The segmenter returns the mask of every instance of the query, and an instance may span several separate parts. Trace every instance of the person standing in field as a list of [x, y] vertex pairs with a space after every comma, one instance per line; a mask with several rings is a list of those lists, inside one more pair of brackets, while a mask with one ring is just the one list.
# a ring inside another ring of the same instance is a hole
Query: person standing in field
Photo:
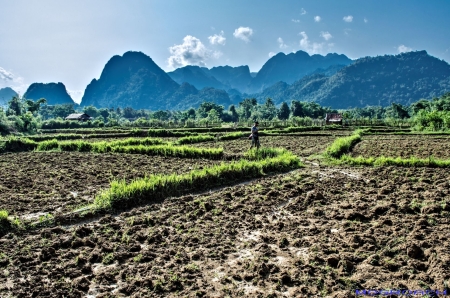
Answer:
[[254, 123], [254, 125], [251, 129], [251, 139], [252, 141], [250, 149], [252, 149], [255, 145], [256, 149], [259, 149], [260, 146], [259, 137], [258, 123], [259, 124], [256, 120]]

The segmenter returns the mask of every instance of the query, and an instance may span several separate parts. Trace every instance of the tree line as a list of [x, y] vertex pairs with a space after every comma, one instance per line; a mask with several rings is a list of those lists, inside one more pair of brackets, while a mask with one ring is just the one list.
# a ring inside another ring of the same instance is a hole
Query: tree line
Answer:
[[[6, 108], [0, 108], [0, 133], [5, 134], [13, 132], [32, 132], [40, 128], [62, 128], [118, 126], [135, 126], [147, 127], [159, 122], [186, 123], [208, 123], [248, 121], [268, 121], [306, 118], [311, 119], [323, 119], [326, 113], [341, 113], [345, 119], [406, 119], [412, 122], [413, 126], [419, 130], [443, 130], [450, 129], [450, 92], [440, 97], [429, 100], [422, 99], [408, 106], [394, 103], [387, 107], [373, 106], [343, 110], [338, 110], [322, 106], [315, 102], [308, 102], [293, 100], [289, 103], [283, 102], [277, 107], [271, 98], [267, 98], [264, 102], [260, 103], [254, 98], [248, 98], [243, 100], [236, 105], [230, 105], [227, 109], [222, 105], [211, 102], [203, 102], [197, 109], [193, 108], [182, 111], [175, 111], [165, 110], [151, 111], [142, 109], [137, 110], [130, 107], [120, 108], [97, 108], [93, 106], [80, 107], [69, 104], [48, 106], [44, 98], [35, 101], [14, 96], [8, 103]], [[85, 123], [80, 123], [76, 121], [64, 121], [65, 117], [73, 113], [86, 113], [94, 119]]]

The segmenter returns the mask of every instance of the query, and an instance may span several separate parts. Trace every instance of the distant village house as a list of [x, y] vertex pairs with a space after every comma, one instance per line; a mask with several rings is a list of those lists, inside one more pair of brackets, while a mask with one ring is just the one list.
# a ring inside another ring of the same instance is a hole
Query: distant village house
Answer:
[[72, 120], [85, 121], [92, 120], [92, 117], [85, 113], [81, 114], [71, 114], [64, 119], [67, 120]]
[[325, 120], [327, 125], [331, 124], [342, 125], [342, 122], [343, 118], [341, 114], [337, 113], [327, 113], [325, 116]]

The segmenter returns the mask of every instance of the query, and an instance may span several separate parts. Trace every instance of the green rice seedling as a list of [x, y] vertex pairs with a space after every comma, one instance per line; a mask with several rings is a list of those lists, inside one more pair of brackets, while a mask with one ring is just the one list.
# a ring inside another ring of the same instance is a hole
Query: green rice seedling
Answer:
[[273, 148], [263, 147], [257, 150], [255, 149], [251, 149], [247, 151], [244, 155], [244, 157], [250, 160], [258, 160], [275, 157], [283, 154], [289, 151], [286, 150], [281, 148]]
[[210, 141], [214, 141], [215, 138], [213, 136], [209, 135], [200, 135], [196, 136], [189, 136], [180, 138], [177, 140], [177, 144], [183, 145], [184, 144], [190, 144], [204, 142]]
[[0, 222], [2, 222], [6, 220], [8, 220], [8, 212], [5, 210], [0, 210]]
[[222, 158], [223, 154], [223, 148], [199, 148], [184, 146], [158, 145], [152, 146], [147, 146], [139, 145], [137, 146], [131, 146], [111, 147], [111, 152], [122, 153], [135, 154], [156, 155], [171, 156], [185, 158], [199, 158], [218, 159]]
[[0, 143], [0, 153], [3, 152], [15, 152], [32, 151], [36, 149], [38, 145], [38, 143], [27, 138], [11, 137], [6, 139], [5, 139], [1, 142]]
[[125, 140], [109, 142], [110, 146], [121, 146], [140, 145], [158, 145], [167, 144], [167, 142], [159, 138], [150, 138], [146, 137], [148, 138], [129, 138]]
[[352, 134], [354, 135], [348, 137], [338, 138], [326, 149], [326, 155], [333, 158], [337, 158], [341, 157], [344, 153], [349, 152], [352, 147], [357, 143], [361, 141], [361, 135], [359, 134]]
[[59, 144], [57, 140], [58, 139], [50, 139], [52, 140], [43, 141], [38, 143], [38, 145], [36, 149], [38, 151], [49, 151], [59, 149]]
[[287, 151], [275, 157], [256, 161], [242, 160], [229, 163], [224, 163], [207, 168], [194, 170], [188, 173], [180, 175], [175, 174], [167, 175], [152, 175], [127, 183], [123, 180], [116, 180], [111, 182], [110, 188], [96, 196], [94, 200], [94, 206], [99, 210], [132, 204], [150, 199], [154, 200], [168, 196], [174, 195], [178, 195], [191, 190], [209, 188], [213, 185], [223, 184], [225, 182], [245, 178], [258, 177], [263, 176], [265, 172], [282, 171], [300, 167], [302, 165], [298, 157]]
[[[10, 230], [16, 226], [13, 221], [11, 221], [8, 217], [9, 213], [5, 210], [0, 210], [0, 237], [5, 233]], [[18, 225], [17, 226], [18, 228]]]
[[248, 133], [240, 132], [232, 132], [234, 133], [229, 133], [219, 137], [220, 140], [231, 140], [243, 138], [243, 137], [248, 136]]

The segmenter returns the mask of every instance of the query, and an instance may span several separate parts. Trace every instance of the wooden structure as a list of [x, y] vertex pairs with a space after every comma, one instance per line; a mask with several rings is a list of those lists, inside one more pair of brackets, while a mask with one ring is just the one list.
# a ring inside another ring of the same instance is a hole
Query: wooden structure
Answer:
[[342, 125], [342, 122], [343, 118], [341, 114], [337, 113], [328, 113], [325, 115], [325, 119], [326, 125], [336, 124], [337, 125]]
[[65, 117], [65, 120], [70, 120], [85, 121], [92, 120], [92, 117], [85, 113], [81, 114], [76, 114], [77, 113], [73, 114], [68, 115], [70, 116]]

